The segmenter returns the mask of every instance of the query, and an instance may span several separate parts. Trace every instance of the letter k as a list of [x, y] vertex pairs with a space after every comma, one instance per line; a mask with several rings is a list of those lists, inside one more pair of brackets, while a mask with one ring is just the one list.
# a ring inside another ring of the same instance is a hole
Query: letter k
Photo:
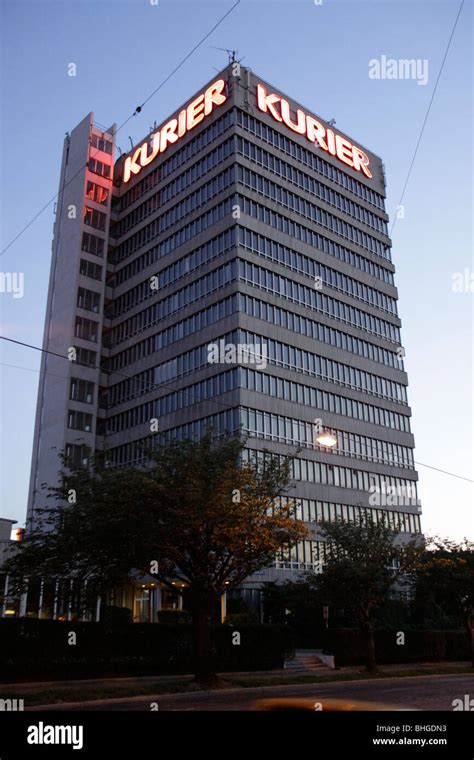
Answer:
[[274, 104], [280, 102], [281, 98], [275, 94], [271, 94], [267, 95], [264, 87], [260, 83], [257, 86], [257, 105], [260, 111], [265, 112], [269, 111], [275, 120], [282, 122], [282, 117], [274, 107]]
[[138, 156], [141, 154], [142, 146], [138, 147], [132, 157], [128, 156], [125, 161], [124, 166], [123, 180], [125, 183], [129, 181], [132, 173], [134, 174], [138, 174], [142, 168], [140, 164], [137, 163]]

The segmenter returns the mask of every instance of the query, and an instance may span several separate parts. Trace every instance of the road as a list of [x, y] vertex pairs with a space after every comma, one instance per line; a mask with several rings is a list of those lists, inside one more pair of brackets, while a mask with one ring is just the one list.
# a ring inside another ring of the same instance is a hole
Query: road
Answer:
[[[376, 679], [328, 683], [273, 686], [239, 689], [230, 689], [169, 695], [158, 694], [136, 697], [111, 699], [78, 704], [72, 703], [49, 706], [47, 710], [140, 711], [151, 711], [151, 703], [156, 703], [160, 711], [253, 711], [258, 700], [282, 697], [300, 697], [322, 702], [324, 710], [324, 698], [332, 698], [376, 702], [403, 708], [442, 711], [453, 711], [453, 699], [463, 699], [466, 694], [474, 698], [474, 675], [440, 675]], [[44, 708], [29, 708], [39, 710]]]

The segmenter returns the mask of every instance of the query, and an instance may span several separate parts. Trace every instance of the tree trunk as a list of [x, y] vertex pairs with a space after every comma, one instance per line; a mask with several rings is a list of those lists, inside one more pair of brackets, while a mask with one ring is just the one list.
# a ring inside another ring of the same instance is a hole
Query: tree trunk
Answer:
[[367, 612], [363, 612], [361, 626], [365, 641], [366, 649], [366, 671], [372, 673], [377, 673], [377, 667], [375, 649], [375, 643], [373, 626], [371, 621]]
[[471, 660], [472, 667], [474, 668], [474, 611], [470, 611], [465, 614], [464, 619], [465, 626], [470, 646]]
[[195, 680], [205, 684], [211, 685], [217, 682], [215, 649], [213, 645], [211, 633], [212, 606], [206, 598], [206, 600], [201, 599], [193, 600], [192, 609], [194, 670]]

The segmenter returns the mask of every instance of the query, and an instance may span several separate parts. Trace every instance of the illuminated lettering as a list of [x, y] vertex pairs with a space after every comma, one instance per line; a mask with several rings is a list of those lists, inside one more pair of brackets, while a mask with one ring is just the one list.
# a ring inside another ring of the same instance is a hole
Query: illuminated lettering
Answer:
[[133, 175], [138, 175], [143, 168], [153, 162], [157, 155], [164, 153], [170, 144], [174, 144], [189, 131], [196, 126], [217, 107], [226, 102], [227, 98], [225, 91], [226, 83], [222, 78], [212, 84], [186, 107], [179, 112], [178, 117], [168, 121], [147, 140], [140, 145], [131, 155], [126, 157], [123, 166], [123, 182], [128, 183]]
[[257, 84], [257, 103], [258, 107], [261, 111], [266, 113], [268, 109], [273, 117], [275, 119], [280, 122], [282, 121], [282, 117], [274, 107], [275, 104], [280, 102], [281, 98], [274, 94], [266, 95], [266, 90], [261, 84]]
[[305, 134], [306, 130], [306, 121], [304, 112], [300, 109], [297, 109], [296, 113], [297, 115], [297, 120], [296, 124], [291, 120], [290, 109], [289, 103], [285, 100], [281, 98], [281, 113], [284, 123], [291, 129], [296, 132], [301, 134]]
[[165, 151], [168, 143], [175, 143], [179, 138], [177, 133], [176, 135], [176, 130], [178, 123], [176, 119], [173, 119], [165, 125], [160, 131], [160, 153]]
[[336, 145], [337, 157], [348, 165], [353, 167], [352, 152], [352, 144], [347, 140], [339, 135], [336, 135]]
[[300, 109], [296, 109], [296, 122], [292, 117], [289, 101], [274, 93], [267, 93], [266, 88], [258, 82], [256, 90], [257, 107], [264, 113], [270, 114], [276, 121], [284, 124], [293, 131], [306, 136], [307, 140], [344, 163], [353, 169], [364, 174], [368, 179], [372, 178], [372, 174], [369, 168], [369, 158], [363, 150], [329, 128], [325, 128], [323, 124], [314, 117]]
[[325, 151], [327, 151], [328, 147], [325, 141], [325, 135], [326, 131], [323, 125], [313, 117], [308, 115], [306, 118], [307, 132], [307, 139], [313, 142], [317, 141], [319, 146]]
[[223, 104], [226, 100], [226, 96], [224, 93], [225, 85], [225, 81], [221, 79], [212, 84], [204, 93], [204, 113], [206, 116], [210, 114], [214, 105], [218, 106]]
[[201, 122], [204, 118], [204, 96], [202, 93], [200, 96], [189, 104], [187, 108], [187, 130], [192, 129], [196, 125]]

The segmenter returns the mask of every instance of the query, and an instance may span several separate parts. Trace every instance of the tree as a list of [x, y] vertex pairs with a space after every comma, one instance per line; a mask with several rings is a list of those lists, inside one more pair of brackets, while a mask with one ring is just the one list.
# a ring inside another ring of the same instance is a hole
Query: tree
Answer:
[[[228, 435], [214, 441], [210, 433], [197, 442], [175, 441], [149, 452], [152, 461], [147, 469], [116, 470], [105, 467], [98, 461], [91, 461], [90, 466], [63, 468], [60, 473], [60, 486], [49, 490], [59, 505], [46, 511], [43, 524], [26, 538], [10, 569], [19, 575], [42, 574], [49, 576], [86, 578], [98, 588], [105, 589], [125, 581], [132, 569], [153, 577], [180, 594], [185, 587], [193, 622], [196, 679], [211, 679], [215, 677], [210, 624], [213, 610], [225, 591], [237, 587], [248, 575], [270, 564], [280, 547], [302, 540], [306, 533], [304, 526], [294, 518], [294, 503], [276, 498], [285, 494], [289, 479], [289, 459], [282, 463], [275, 457], [265, 456], [263, 466], [242, 463], [240, 457], [245, 443], [238, 437]], [[45, 526], [53, 532], [44, 534]]]
[[450, 615], [464, 625], [468, 638], [474, 668], [474, 544], [467, 539], [458, 542], [436, 536], [427, 541], [427, 550], [420, 559], [416, 592], [417, 604], [423, 606], [425, 613], [432, 607], [440, 607], [446, 615]]
[[328, 557], [322, 573], [311, 576], [310, 581], [314, 588], [324, 595], [327, 604], [355, 611], [366, 643], [366, 669], [370, 672], [377, 671], [374, 634], [374, 614], [389, 598], [391, 591], [413, 581], [413, 576], [422, 547], [414, 540], [404, 544], [398, 538], [397, 532], [383, 524], [368, 520], [356, 523], [326, 522], [320, 524], [328, 544]]

